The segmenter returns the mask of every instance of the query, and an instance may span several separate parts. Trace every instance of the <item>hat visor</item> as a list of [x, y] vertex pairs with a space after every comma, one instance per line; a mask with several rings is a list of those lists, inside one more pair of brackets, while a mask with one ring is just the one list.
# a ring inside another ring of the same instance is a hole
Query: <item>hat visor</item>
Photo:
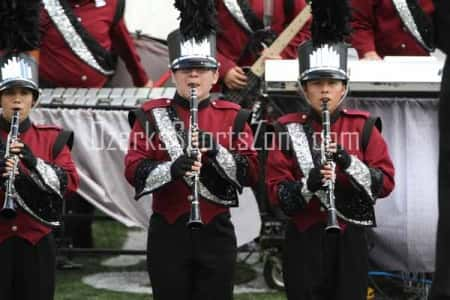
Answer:
[[217, 69], [218, 65], [217, 61], [213, 58], [191, 58], [187, 59], [179, 60], [170, 65], [172, 70], [185, 69], [197, 68], [212, 69]]
[[334, 70], [315, 70], [303, 75], [300, 79], [300, 81], [320, 80], [321, 79], [330, 79], [346, 81], [349, 79], [347, 75], [342, 72], [341, 72]]
[[35, 83], [31, 81], [22, 79], [13, 79], [15, 80], [11, 80], [0, 83], [0, 93], [8, 89], [15, 88], [24, 88], [28, 89], [32, 91], [34, 97], [34, 101], [36, 101], [39, 97], [40, 93], [39, 89]]
[[13, 80], [8, 80], [1, 83], [0, 84], [0, 92], [5, 90], [18, 87], [27, 88], [33, 91], [34, 92], [38, 92], [39, 89], [35, 83], [31, 81], [22, 79], [15, 79]]

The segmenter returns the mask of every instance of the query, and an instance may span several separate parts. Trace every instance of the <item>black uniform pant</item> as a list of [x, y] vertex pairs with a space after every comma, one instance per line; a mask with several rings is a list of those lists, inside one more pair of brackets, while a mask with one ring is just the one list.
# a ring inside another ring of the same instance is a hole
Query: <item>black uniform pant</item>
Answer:
[[450, 300], [450, 121], [449, 117], [450, 113], [450, 58], [447, 58], [442, 81], [439, 114], [440, 145], [439, 150], [439, 178], [438, 193], [439, 215], [437, 237], [435, 271], [430, 295], [430, 299], [435, 300]]
[[230, 215], [226, 213], [218, 216], [210, 223], [205, 225], [200, 229], [194, 230], [186, 228], [187, 216], [180, 217], [174, 224], [168, 224], [163, 216], [153, 213], [150, 222], [147, 247], [148, 251], [147, 262], [154, 300], [233, 300], [233, 281], [236, 258], [236, 239], [233, 225], [230, 220]]
[[52, 300], [54, 296], [55, 278], [55, 255], [56, 250], [53, 235], [51, 234], [42, 239], [34, 246], [27, 241], [23, 239], [16, 237], [9, 238], [0, 244], [0, 299], [5, 300]]
[[287, 296], [288, 300], [361, 300], [366, 299], [368, 282], [368, 253], [365, 229], [349, 225], [342, 234], [330, 234], [326, 232], [323, 224], [314, 225], [304, 232], [299, 232], [293, 223], [289, 223], [287, 228], [285, 242], [283, 250], [283, 273]]

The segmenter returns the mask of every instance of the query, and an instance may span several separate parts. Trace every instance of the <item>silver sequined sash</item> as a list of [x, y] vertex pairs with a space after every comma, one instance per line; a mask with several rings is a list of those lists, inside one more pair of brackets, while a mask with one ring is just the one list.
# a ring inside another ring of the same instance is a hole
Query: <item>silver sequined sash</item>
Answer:
[[225, 6], [234, 19], [249, 32], [253, 32], [252, 28], [249, 25], [245, 18], [240, 6], [237, 1], [238, 0], [223, 0], [223, 2]]
[[302, 124], [292, 123], [286, 126], [291, 139], [293, 148], [299, 165], [304, 175], [307, 176], [314, 165], [307, 137]]
[[404, 25], [419, 43], [427, 50], [432, 50], [425, 42], [421, 35], [414, 18], [409, 8], [406, 0], [393, 0], [394, 7], [395, 7]]
[[311, 154], [309, 145], [308, 140], [306, 134], [302, 125], [297, 123], [289, 123], [286, 127], [291, 140], [294, 152], [299, 166], [304, 176], [302, 179], [303, 186], [302, 191], [303, 196], [307, 202], [315, 195], [307, 189], [307, 184], [306, 184], [310, 170], [314, 167], [313, 159]]
[[114, 72], [114, 70], [105, 70], [97, 61], [94, 56], [90, 51], [85, 43], [81, 37], [77, 32], [71, 22], [69, 18], [66, 14], [59, 0], [42, 0], [44, 6], [49, 16], [62, 36], [69, 46], [70, 49], [83, 61], [88, 65], [101, 73], [105, 75], [112, 75]]
[[[161, 141], [165, 146], [171, 160], [171, 161], [175, 161], [179, 156], [183, 155], [183, 149], [177, 137], [177, 133], [174, 127], [174, 125], [169, 115], [167, 108], [156, 108], [152, 110], [152, 111], [155, 122], [158, 129]], [[215, 195], [209, 190], [200, 182], [199, 187], [199, 192], [201, 196], [213, 202], [224, 205], [231, 205], [236, 204], [232, 201], [226, 200], [220, 198]], [[190, 186], [192, 185], [192, 177], [184, 177], [185, 182]]]

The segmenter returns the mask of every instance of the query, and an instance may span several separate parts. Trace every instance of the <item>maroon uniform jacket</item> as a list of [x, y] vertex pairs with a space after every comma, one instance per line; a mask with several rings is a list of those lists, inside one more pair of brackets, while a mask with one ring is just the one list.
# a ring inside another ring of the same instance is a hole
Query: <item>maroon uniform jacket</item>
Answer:
[[[381, 57], [388, 56], [422, 56], [429, 55], [429, 51], [424, 48], [416, 39], [404, 25], [393, 3], [393, 0], [351, 0], [353, 15], [352, 25], [353, 29], [351, 40], [352, 46], [357, 50], [359, 57], [363, 57], [364, 54], [370, 51], [376, 51]], [[434, 11], [434, 6], [432, 0], [418, 0], [419, 5], [422, 7], [423, 11], [431, 17]]]
[[[257, 58], [248, 55], [241, 58], [241, 54], [249, 41], [250, 37], [246, 30], [240, 25], [230, 13], [222, 0], [218, 0], [216, 5], [218, 13], [219, 31], [217, 37], [217, 57], [221, 65], [219, 69], [221, 80], [230, 69], [237, 65], [242, 66], [251, 66]], [[304, 0], [295, 0], [293, 12], [290, 17], [285, 15], [283, 5], [284, 1], [274, 1], [274, 7], [272, 19], [272, 29], [276, 34], [280, 34], [293, 18], [299, 14], [306, 5]], [[281, 54], [284, 59], [297, 58], [297, 48], [300, 43], [310, 38], [309, 26], [308, 22], [293, 39]], [[263, 21], [264, 4], [264, 0], [249, 0], [250, 5], [257, 16]]]
[[[306, 178], [309, 174], [304, 174], [297, 159], [302, 152], [297, 149], [303, 146], [311, 153], [316, 167], [320, 164], [315, 158], [320, 148], [320, 141], [321, 123], [305, 114], [288, 114], [279, 119], [280, 125], [285, 128], [290, 128], [289, 135], [289, 142], [283, 139], [282, 135], [278, 135], [274, 150], [269, 152], [266, 181], [270, 200], [273, 205], [278, 205], [293, 219], [299, 231], [304, 231], [314, 224], [321, 222], [326, 223], [327, 219], [326, 211], [321, 210], [321, 205], [317, 195], [307, 198], [302, 195], [308, 194]], [[336, 202], [344, 201], [356, 192], [355, 186], [349, 182], [357, 182], [358, 190], [366, 195], [369, 190], [373, 199], [385, 197], [394, 189], [394, 168], [388, 152], [387, 146], [383, 138], [377, 129], [373, 128], [365, 151], [361, 150], [359, 141], [363, 127], [369, 115], [365, 112], [352, 110], [343, 110], [337, 118], [332, 117], [331, 132], [332, 139], [342, 146], [352, 158], [352, 163], [345, 171], [336, 166]], [[352, 169], [365, 169], [365, 173], [372, 179], [368, 182], [362, 183], [357, 176], [353, 176]], [[305, 132], [315, 132], [308, 134], [314, 138], [302, 144], [298, 128], [304, 128]], [[341, 226], [345, 228], [345, 222], [340, 219]], [[315, 145], [313, 151], [310, 150], [312, 144]], [[290, 145], [281, 145], [287, 142]], [[280, 190], [282, 184], [284, 191]], [[297, 148], [291, 145], [297, 144]], [[305, 163], [306, 159], [300, 163]]]
[[[88, 65], [83, 61], [71, 50], [61, 34], [53, 23], [45, 9], [42, 9], [40, 30], [41, 32], [41, 45], [39, 71], [41, 77], [44, 81], [56, 86], [65, 87], [103, 87], [108, 80], [108, 76], [101, 73]], [[130, 36], [123, 17], [115, 25], [113, 22], [116, 12], [117, 0], [113, 0], [105, 1], [106, 5], [102, 7], [95, 7], [94, 1], [90, 0], [83, 0], [79, 1], [67, 0], [75, 15], [89, 33], [102, 47], [119, 55], [124, 61], [131, 75], [136, 86], [143, 86], [147, 83], [148, 78], [142, 65], [133, 41]]]
[[[61, 193], [65, 194], [77, 191], [79, 183], [79, 177], [77, 173], [75, 165], [71, 157], [69, 148], [66, 144], [55, 158], [52, 154], [55, 142], [61, 131], [59, 127], [44, 125], [38, 125], [32, 124], [28, 118], [20, 124], [20, 132], [19, 139], [29, 147], [36, 158], [53, 169], [58, 168], [57, 174], [60, 185]], [[44, 236], [51, 232], [51, 228], [48, 227], [39, 222], [21, 209], [17, 207], [17, 216], [9, 220], [0, 218], [0, 243], [6, 239], [16, 236], [25, 239], [35, 246]], [[4, 119], [0, 119], [0, 133], [3, 145], [5, 143], [9, 130], [9, 126]], [[4, 187], [2, 187], [0, 194], [0, 207], [3, 207], [4, 197]], [[23, 197], [28, 197], [22, 193], [25, 191], [16, 190]], [[35, 201], [39, 201], [38, 197]], [[21, 168], [26, 168], [22, 165]]]
[[[145, 124], [145, 131], [139, 122], [134, 123], [130, 136], [128, 152], [125, 159], [126, 171], [126, 178], [136, 189], [136, 199], [147, 193], [153, 193], [153, 211], [164, 216], [169, 223], [175, 222], [177, 218], [190, 211], [190, 204], [188, 200], [191, 190], [183, 179], [172, 180], [170, 173], [170, 166], [176, 158], [182, 154], [183, 133], [189, 124], [189, 102], [176, 95], [175, 100], [163, 99], [149, 101], [141, 107], [150, 124]], [[199, 103], [198, 117], [200, 130], [212, 134], [220, 149], [213, 163], [207, 155], [202, 156], [201, 181], [210, 192], [206, 193], [204, 188], [200, 188], [200, 208], [203, 222], [208, 223], [218, 214], [228, 211], [228, 206], [237, 206], [237, 201], [231, 196], [244, 185], [254, 185], [257, 177], [257, 154], [253, 147], [253, 136], [251, 130], [246, 123], [238, 138], [233, 138], [231, 132], [241, 107], [230, 102], [221, 100], [204, 100]], [[178, 119], [177, 125], [172, 125], [174, 120], [170, 121], [174, 114]], [[235, 166], [233, 173], [226, 165], [230, 163]], [[204, 195], [207, 195], [210, 201], [205, 201]], [[148, 139], [149, 132], [155, 132]], [[169, 111], [169, 115], [164, 114]]]

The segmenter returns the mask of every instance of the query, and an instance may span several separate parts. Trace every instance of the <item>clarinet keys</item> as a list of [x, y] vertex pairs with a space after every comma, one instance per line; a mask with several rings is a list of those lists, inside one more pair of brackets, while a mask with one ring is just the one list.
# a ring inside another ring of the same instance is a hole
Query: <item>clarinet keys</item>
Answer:
[[9, 172], [5, 182], [5, 186], [4, 201], [2, 209], [0, 211], [0, 216], [7, 219], [13, 219], [16, 215], [16, 191], [14, 186], [15, 176], [17, 171], [18, 163], [18, 156], [10, 153], [11, 144], [17, 141], [19, 133], [20, 114], [19, 110], [15, 110], [12, 116], [11, 121], [10, 130], [7, 138], [5, 156], [4, 155], [5, 160], [12, 158], [14, 162], [12, 170]]

